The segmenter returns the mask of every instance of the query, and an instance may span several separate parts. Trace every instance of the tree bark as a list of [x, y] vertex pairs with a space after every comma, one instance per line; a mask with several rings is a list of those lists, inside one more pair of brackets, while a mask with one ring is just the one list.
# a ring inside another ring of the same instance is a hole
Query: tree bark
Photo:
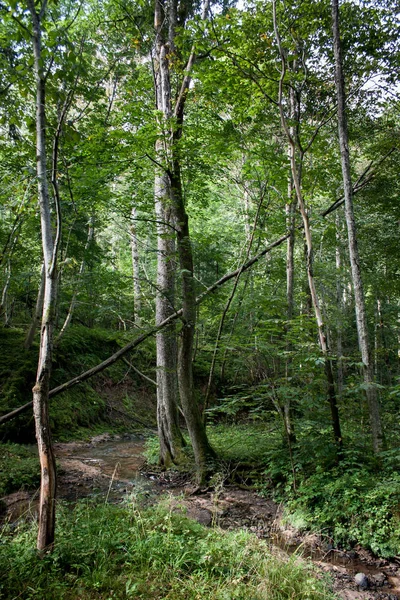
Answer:
[[7, 328], [10, 324], [10, 314], [8, 310], [8, 292], [11, 280], [11, 262], [10, 257], [7, 261], [6, 270], [6, 278], [4, 287], [3, 287], [0, 304], [0, 315], [4, 315], [4, 324]]
[[134, 321], [139, 327], [141, 323], [141, 295], [140, 272], [140, 266], [139, 251], [136, 226], [137, 212], [136, 206], [132, 206], [131, 213], [130, 238], [131, 244], [132, 267], [134, 302]]
[[[164, 165], [163, 182], [163, 194], [162, 211], [159, 211], [158, 220], [173, 223], [177, 238], [177, 251], [181, 273], [182, 319], [183, 324], [180, 333], [177, 368], [179, 395], [195, 457], [198, 481], [202, 481], [205, 477], [207, 460], [214, 453], [208, 441], [198, 405], [194, 397], [192, 364], [196, 318], [196, 300], [192, 251], [189, 228], [189, 222], [184, 203], [181, 179], [180, 159], [177, 147], [182, 134], [183, 120], [186, 97], [190, 82], [190, 73], [194, 60], [194, 49], [192, 49], [186, 68], [186, 73], [182, 81], [177, 99], [172, 111], [172, 93], [171, 88], [169, 55], [175, 51], [175, 39], [177, 23], [177, 2], [174, 0], [169, 4], [156, 0], [155, 11], [155, 26], [157, 35], [155, 84], [156, 82], [157, 107], [161, 114], [160, 135], [156, 148], [158, 162]], [[172, 253], [166, 257], [167, 262], [171, 262]], [[161, 234], [159, 238], [162, 243], [164, 235]]]
[[356, 318], [359, 347], [363, 364], [364, 380], [369, 411], [374, 452], [378, 452], [382, 449], [383, 436], [377, 390], [374, 379], [373, 364], [370, 351], [364, 292], [361, 272], [353, 205], [353, 191], [350, 165], [349, 142], [346, 113], [346, 103], [342, 53], [340, 38], [339, 17], [339, 0], [332, 0], [332, 17], [333, 39], [335, 62], [335, 76], [338, 110], [338, 129], [344, 191], [345, 214], [348, 234], [348, 243], [355, 303]]
[[[285, 368], [287, 384], [291, 375], [292, 367], [292, 362], [290, 354], [293, 349], [289, 337], [294, 307], [294, 259], [295, 237], [296, 206], [295, 199], [295, 192], [293, 184], [293, 178], [290, 171], [288, 179], [287, 200], [285, 208], [286, 216], [286, 225], [289, 236], [287, 241], [286, 260], [286, 284], [287, 312], [286, 336], [287, 338], [286, 347], [287, 355]], [[292, 407], [289, 393], [283, 404], [283, 414], [287, 438], [290, 451], [292, 446], [296, 441], [296, 437], [293, 424], [292, 415]], [[293, 87], [289, 89], [290, 117], [292, 121], [296, 121], [296, 101]], [[293, 138], [295, 134], [295, 125], [291, 125], [289, 130]], [[288, 152], [289, 161], [290, 160], [292, 149], [289, 143]], [[293, 70], [296, 70], [296, 63], [294, 60]]]
[[[171, 158], [171, 141], [168, 129], [172, 114], [170, 77], [168, 61], [168, 42], [166, 38], [165, 25], [168, 21], [166, 13], [167, 7], [162, 0], [155, 0], [155, 18], [154, 22], [156, 34], [155, 81], [156, 106], [159, 113], [159, 137], [156, 143], [156, 158], [158, 163], [154, 190], [157, 225], [157, 286], [156, 309], [156, 326], [167, 319], [174, 313], [176, 269], [175, 228], [172, 210], [171, 185], [168, 169]], [[183, 439], [179, 426], [178, 415], [177, 354], [177, 338], [175, 321], [160, 331], [156, 335], [157, 375], [157, 418], [160, 449], [160, 464], [167, 467], [173, 462], [178, 463], [181, 458]]]
[[[157, 418], [160, 447], [160, 464], [167, 467], [173, 462], [177, 463], [180, 459], [183, 441], [179, 426], [178, 413], [177, 358], [177, 347], [176, 326], [174, 322], [167, 327], [158, 332], [156, 337], [157, 377]], [[155, 190], [156, 213], [159, 223], [157, 227], [158, 231], [157, 287], [156, 310], [156, 326], [167, 319], [174, 313], [176, 266], [175, 267], [176, 253], [171, 211], [167, 205], [169, 194], [169, 182], [164, 173], [156, 177]]]
[[41, 471], [41, 479], [37, 547], [40, 553], [52, 548], [54, 543], [55, 519], [56, 467], [52, 444], [48, 412], [49, 384], [52, 365], [52, 357], [54, 314], [56, 302], [57, 262], [57, 243], [60, 233], [60, 222], [58, 218], [56, 242], [53, 239], [47, 178], [47, 162], [45, 138], [46, 128], [45, 105], [45, 81], [42, 62], [41, 23], [46, 9], [46, 0], [42, 4], [38, 13], [32, 0], [27, 0], [33, 27], [34, 71], [36, 83], [36, 153], [38, 188], [45, 276], [45, 287], [42, 316], [39, 358], [36, 380], [33, 390], [33, 408]]
[[338, 212], [336, 215], [336, 247], [335, 251], [336, 269], [336, 300], [339, 313], [339, 317], [337, 320], [337, 327], [336, 331], [337, 337], [336, 341], [337, 363], [337, 388], [339, 399], [342, 395], [344, 382], [343, 361], [342, 319], [343, 311], [343, 297], [341, 279], [342, 263], [341, 256], [340, 233], [340, 220]]

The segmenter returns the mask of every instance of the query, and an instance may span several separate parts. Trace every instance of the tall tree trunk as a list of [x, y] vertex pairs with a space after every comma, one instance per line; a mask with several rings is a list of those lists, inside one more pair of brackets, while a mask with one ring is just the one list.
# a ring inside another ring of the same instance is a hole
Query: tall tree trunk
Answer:
[[[160, 448], [160, 464], [167, 467], [180, 461], [183, 439], [179, 426], [178, 415], [177, 356], [177, 348], [176, 325], [173, 323], [156, 334], [157, 358], [157, 417]], [[155, 198], [158, 238], [156, 317], [156, 326], [174, 313], [176, 266], [175, 267], [176, 254], [173, 224], [171, 210], [167, 205], [169, 197], [169, 180], [165, 174], [161, 174], [156, 177], [155, 186]]]
[[[5, 270], [6, 278], [5, 284], [3, 288], [0, 303], [0, 314], [3, 314], [4, 318], [4, 324], [6, 327], [10, 326], [11, 322], [14, 304], [13, 300], [9, 309], [8, 295], [11, 279], [11, 258], [18, 243], [20, 226], [22, 222], [19, 218], [9, 237], [7, 247], [10, 243], [10, 247], [6, 248], [8, 256]], [[2, 256], [4, 259], [4, 252]]]
[[349, 252], [353, 287], [355, 300], [355, 308], [359, 347], [362, 359], [365, 385], [370, 418], [374, 451], [378, 452], [382, 449], [383, 436], [377, 390], [374, 379], [373, 364], [369, 343], [364, 292], [361, 273], [353, 206], [353, 192], [350, 166], [349, 143], [347, 124], [345, 90], [343, 70], [342, 51], [340, 39], [339, 18], [339, 0], [332, 0], [332, 21], [335, 62], [335, 79], [337, 95], [338, 115], [338, 126], [344, 193], [346, 224], [347, 224]]
[[177, 233], [178, 253], [181, 273], [182, 289], [182, 326], [180, 332], [178, 360], [178, 380], [180, 399], [194, 453], [197, 470], [197, 478], [200, 483], [204, 480], [207, 468], [207, 460], [215, 454], [208, 441], [199, 406], [194, 396], [193, 383], [193, 352], [196, 321], [196, 298], [195, 281], [193, 275], [193, 259], [188, 220], [183, 200], [179, 163], [175, 160], [174, 169], [174, 174], [172, 182], [172, 193]]
[[185, 102], [190, 82], [190, 72], [194, 59], [194, 48], [191, 52], [173, 112], [172, 110], [169, 55], [175, 51], [174, 42], [177, 24], [177, 2], [174, 0], [169, 4], [156, 0], [155, 7], [155, 27], [157, 35], [155, 80], [156, 84], [157, 108], [163, 114], [160, 129], [163, 133], [158, 140], [158, 162], [164, 165], [165, 171], [162, 175], [164, 182], [164, 218], [158, 215], [158, 220], [165, 220], [167, 210], [172, 210], [173, 222], [177, 237], [177, 249], [181, 274], [182, 290], [182, 317], [183, 325], [181, 329], [178, 358], [178, 378], [179, 394], [195, 457], [198, 480], [203, 480], [206, 470], [207, 457], [214, 454], [208, 442], [198, 405], [193, 395], [193, 377], [192, 366], [194, 339], [196, 320], [196, 301], [192, 250], [190, 238], [188, 218], [185, 208], [181, 181], [180, 162], [177, 146], [182, 134], [183, 119]]
[[133, 206], [131, 210], [130, 240], [131, 244], [132, 268], [134, 300], [134, 321], [139, 327], [141, 323], [141, 295], [140, 272], [139, 247], [138, 248], [137, 230], [136, 226], [137, 212], [136, 206]]
[[[286, 279], [287, 317], [286, 334], [287, 338], [286, 347], [287, 355], [285, 369], [287, 383], [291, 375], [292, 363], [290, 354], [293, 349], [289, 337], [294, 306], [294, 259], [295, 237], [295, 220], [296, 210], [295, 193], [291, 171], [288, 178], [287, 200], [285, 209], [286, 215], [286, 226], [289, 236], [287, 241], [286, 262]], [[296, 438], [292, 418], [292, 410], [290, 396], [289, 393], [283, 404], [283, 413], [286, 433], [290, 452], [292, 444], [296, 442]], [[293, 88], [289, 89], [290, 117], [293, 123], [296, 119], [296, 102]], [[292, 136], [295, 136], [295, 124], [289, 128]], [[289, 144], [288, 151], [289, 160], [290, 160], [292, 149]], [[293, 70], [296, 70], [296, 63], [294, 60]]]
[[[157, 109], [160, 113], [159, 138], [156, 143], [156, 152], [157, 162], [163, 167], [157, 167], [154, 192], [157, 223], [157, 286], [156, 309], [156, 326], [174, 313], [176, 269], [175, 231], [171, 203], [171, 187], [168, 172], [168, 161], [170, 157], [169, 138], [165, 129], [169, 126], [168, 121], [171, 117], [171, 94], [167, 56], [167, 46], [164, 29], [166, 16], [163, 2], [155, 0], [156, 53], [155, 62], [155, 88]], [[167, 467], [172, 463], [180, 461], [183, 442], [183, 438], [179, 427], [178, 414], [177, 353], [177, 343], [176, 324], [172, 322], [170, 326], [158, 332], [156, 337], [157, 355], [157, 417], [160, 448], [160, 464]]]
[[43, 307], [45, 287], [45, 268], [44, 264], [42, 265], [40, 282], [38, 291], [35, 309], [32, 318], [31, 324], [27, 333], [24, 344], [25, 349], [30, 349], [32, 345], [38, 325], [42, 315], [43, 311]]
[[8, 309], [8, 292], [11, 280], [11, 261], [8, 257], [6, 268], [6, 278], [4, 286], [2, 292], [0, 304], [0, 315], [4, 315], [4, 324], [7, 328], [10, 323], [10, 313]]
[[284, 112], [283, 101], [283, 87], [287, 68], [285, 55], [282, 46], [276, 16], [276, 0], [273, 0], [273, 10], [274, 30], [281, 60], [281, 73], [279, 81], [279, 87], [278, 104], [282, 128], [287, 138], [290, 147], [289, 158], [294, 187], [303, 223], [307, 254], [306, 259], [308, 283], [318, 329], [318, 334], [320, 346], [324, 359], [324, 363], [327, 382], [327, 394], [330, 407], [333, 433], [340, 454], [342, 446], [342, 439], [339, 414], [336, 396], [332, 362], [330, 358], [326, 332], [319, 299], [316, 288], [313, 271], [313, 248], [311, 230], [302, 192], [300, 180], [301, 167], [304, 156], [303, 152], [299, 151], [299, 167], [296, 162], [296, 136], [292, 135]]
[[27, 0], [33, 27], [34, 70], [36, 83], [36, 140], [38, 189], [45, 274], [45, 288], [41, 327], [40, 348], [36, 381], [33, 390], [33, 408], [41, 471], [41, 478], [37, 548], [41, 553], [47, 549], [52, 549], [54, 541], [55, 521], [56, 469], [51, 437], [48, 409], [49, 384], [52, 367], [52, 355], [54, 316], [56, 302], [57, 262], [58, 243], [61, 223], [58, 218], [56, 242], [53, 239], [47, 178], [47, 163], [45, 139], [46, 128], [45, 107], [45, 81], [43, 70], [41, 35], [41, 24], [46, 8], [46, 0], [42, 4], [38, 13], [32, 0]]
[[336, 215], [336, 248], [335, 252], [336, 266], [336, 300], [339, 313], [339, 317], [337, 320], [337, 337], [336, 341], [337, 363], [337, 389], [339, 398], [342, 396], [344, 380], [343, 367], [343, 358], [342, 321], [341, 317], [343, 314], [343, 297], [341, 279], [341, 257], [340, 234], [340, 220], [338, 212]]

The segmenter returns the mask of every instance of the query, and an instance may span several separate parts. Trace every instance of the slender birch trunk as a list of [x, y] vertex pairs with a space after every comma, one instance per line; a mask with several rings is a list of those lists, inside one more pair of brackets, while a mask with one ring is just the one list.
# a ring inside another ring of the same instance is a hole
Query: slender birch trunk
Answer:
[[343, 294], [341, 280], [341, 256], [340, 233], [340, 219], [337, 212], [336, 219], [336, 247], [335, 251], [336, 271], [336, 300], [339, 313], [339, 317], [337, 320], [337, 337], [336, 341], [337, 363], [337, 388], [339, 399], [342, 395], [344, 382], [343, 365], [343, 342], [342, 337], [343, 333], [342, 328], [342, 321], [341, 317], [343, 313]]
[[358, 248], [356, 227], [353, 206], [353, 191], [350, 165], [349, 142], [346, 113], [346, 102], [341, 43], [340, 39], [339, 16], [339, 0], [332, 0], [332, 21], [335, 62], [335, 76], [338, 110], [338, 126], [344, 193], [345, 213], [348, 235], [348, 242], [352, 279], [355, 301], [355, 308], [359, 347], [363, 365], [364, 380], [369, 411], [374, 452], [378, 452], [382, 449], [383, 436], [377, 390], [374, 379], [374, 370], [369, 341], [365, 301]]
[[136, 226], [137, 212], [136, 206], [132, 206], [131, 213], [130, 236], [131, 245], [132, 267], [134, 302], [134, 321], [139, 327], [141, 323], [141, 295], [140, 272], [140, 266], [139, 251]]
[[[286, 258], [286, 283], [287, 315], [286, 336], [288, 337], [293, 316], [294, 302], [294, 259], [295, 237], [295, 217], [296, 213], [295, 198], [295, 192], [293, 184], [293, 179], [291, 173], [288, 178], [287, 200], [285, 208], [286, 216], [286, 226], [289, 237], [287, 241]], [[296, 438], [293, 425], [292, 416], [292, 411], [290, 398], [289, 397], [284, 400], [283, 411], [284, 423], [289, 447], [291, 452], [291, 445], [296, 442]], [[286, 359], [285, 371], [287, 381], [291, 374], [292, 364], [290, 353], [293, 348], [288, 338], [285, 346], [289, 356]], [[296, 118], [296, 102], [293, 88], [290, 88], [289, 94], [290, 110], [290, 117], [293, 122]], [[295, 134], [295, 127], [293, 124], [289, 129], [293, 138]], [[288, 151], [289, 161], [292, 150], [289, 144]], [[293, 70], [297, 68], [294, 60]]]
[[10, 314], [8, 310], [8, 293], [11, 280], [11, 262], [10, 257], [7, 261], [6, 270], [6, 278], [4, 286], [2, 292], [0, 304], [0, 314], [4, 316], [4, 324], [7, 328], [10, 323]]
[[53, 238], [50, 212], [49, 193], [47, 179], [47, 162], [45, 138], [46, 128], [45, 105], [45, 81], [42, 61], [41, 24], [46, 8], [46, 0], [41, 4], [40, 11], [36, 10], [33, 0], [27, 0], [33, 27], [34, 72], [36, 83], [36, 151], [37, 175], [45, 275], [45, 287], [41, 327], [40, 348], [36, 381], [33, 390], [33, 408], [41, 471], [41, 478], [37, 548], [42, 553], [47, 549], [52, 549], [54, 542], [55, 520], [56, 468], [51, 437], [48, 408], [49, 384], [52, 367], [52, 357], [54, 314], [56, 302], [57, 262], [58, 241], [60, 233], [60, 222], [58, 218], [56, 242]]

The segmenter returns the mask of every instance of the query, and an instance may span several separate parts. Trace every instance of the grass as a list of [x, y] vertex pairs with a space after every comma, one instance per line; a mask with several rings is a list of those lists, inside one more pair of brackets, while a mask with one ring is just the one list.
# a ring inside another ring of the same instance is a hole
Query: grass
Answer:
[[271, 554], [267, 544], [245, 531], [227, 532], [217, 529], [207, 529], [181, 515], [176, 515], [161, 507], [139, 511], [134, 500], [122, 506], [81, 502], [71, 510], [64, 506], [59, 507], [56, 548], [53, 553], [40, 560], [34, 550], [35, 528], [24, 523], [13, 536], [4, 529], [0, 549], [0, 562], [3, 574], [0, 584], [0, 598], [10, 600], [16, 598], [48, 600], [78, 600], [142, 598], [148, 600], [327, 600], [334, 599], [326, 580], [316, 576], [312, 566], [294, 557], [284, 560]]
[[7, 443], [9, 444], [0, 444], [0, 497], [22, 489], [33, 489], [38, 487], [40, 483], [40, 469], [36, 449], [15, 444]]

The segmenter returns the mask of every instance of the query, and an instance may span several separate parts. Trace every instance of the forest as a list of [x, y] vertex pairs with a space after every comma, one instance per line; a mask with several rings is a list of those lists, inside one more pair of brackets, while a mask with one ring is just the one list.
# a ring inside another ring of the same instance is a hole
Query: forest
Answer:
[[400, 597], [400, 180], [400, 12], [395, 0], [133, 0], [0, 0], [0, 599], [318, 600], [394, 600]]

